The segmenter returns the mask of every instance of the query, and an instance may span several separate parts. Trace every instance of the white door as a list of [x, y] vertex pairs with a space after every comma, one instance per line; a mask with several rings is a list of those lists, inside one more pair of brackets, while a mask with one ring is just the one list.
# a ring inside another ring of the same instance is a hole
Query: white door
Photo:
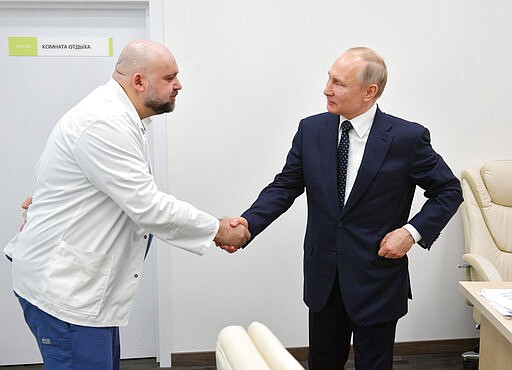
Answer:
[[[64, 113], [97, 86], [108, 81], [121, 48], [129, 40], [148, 37], [148, 4], [144, 2], [121, 1], [89, 2], [85, 1], [49, 2], [11, 2], [0, 1], [0, 68], [3, 84], [0, 95], [0, 153], [1, 157], [0, 166], [1, 179], [0, 186], [0, 250], [17, 231], [21, 221], [20, 202], [32, 192], [34, 167], [50, 131], [60, 117]], [[12, 292], [11, 283], [10, 264], [0, 252], [0, 315], [2, 322], [0, 341], [0, 365], [41, 362], [36, 343], [24, 321], [20, 307]], [[129, 326], [121, 329], [122, 357], [156, 357], [154, 263], [150, 253], [134, 307]], [[8, 56], [8, 36], [71, 37], [113, 37], [113, 57], [20, 57]]]

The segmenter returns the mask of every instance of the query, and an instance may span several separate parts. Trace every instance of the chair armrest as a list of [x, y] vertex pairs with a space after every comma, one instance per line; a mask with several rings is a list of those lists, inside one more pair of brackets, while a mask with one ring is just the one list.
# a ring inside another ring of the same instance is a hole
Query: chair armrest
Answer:
[[255, 321], [248, 326], [248, 334], [252, 340], [259, 352], [272, 370], [305, 370], [296, 359], [292, 356], [268, 327], [261, 323]]
[[240, 326], [227, 326], [220, 331], [217, 341], [216, 354], [216, 361], [217, 369], [222, 370], [271, 370], [263, 358], [260, 354], [246, 331]]
[[499, 282], [503, 280], [500, 274], [491, 262], [486, 258], [481, 255], [476, 254], [472, 253], [468, 253], [463, 255], [463, 260], [469, 264], [476, 274], [478, 281], [486, 281]]

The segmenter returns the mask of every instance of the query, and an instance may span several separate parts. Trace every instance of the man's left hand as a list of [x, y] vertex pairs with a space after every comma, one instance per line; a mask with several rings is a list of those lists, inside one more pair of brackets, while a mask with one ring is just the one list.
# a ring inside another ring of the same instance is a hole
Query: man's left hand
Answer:
[[378, 252], [379, 256], [392, 259], [402, 258], [411, 248], [415, 243], [414, 239], [410, 233], [404, 228], [400, 228], [390, 232], [384, 236], [380, 243], [380, 248]]

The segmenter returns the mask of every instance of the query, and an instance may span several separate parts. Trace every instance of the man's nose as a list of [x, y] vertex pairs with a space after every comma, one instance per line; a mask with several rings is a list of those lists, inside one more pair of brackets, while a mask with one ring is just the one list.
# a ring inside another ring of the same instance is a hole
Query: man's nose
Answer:
[[182, 88], [182, 86], [179, 80], [176, 77], [176, 81], [174, 86], [174, 90], [181, 90]]
[[332, 91], [331, 84], [328, 82], [325, 87], [323, 91], [324, 95], [329, 96], [330, 96], [332, 95]]

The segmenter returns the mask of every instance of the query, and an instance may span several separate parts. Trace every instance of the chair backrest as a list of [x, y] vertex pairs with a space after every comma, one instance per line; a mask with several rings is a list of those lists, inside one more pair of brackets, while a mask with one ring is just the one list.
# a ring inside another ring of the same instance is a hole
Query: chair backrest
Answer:
[[[512, 281], [512, 160], [497, 160], [487, 162], [483, 166], [462, 171], [461, 181], [464, 197], [464, 202], [461, 208], [463, 218], [466, 253], [472, 253], [483, 256], [492, 263], [504, 281]], [[472, 280], [480, 280], [474, 276], [470, 276]]]

